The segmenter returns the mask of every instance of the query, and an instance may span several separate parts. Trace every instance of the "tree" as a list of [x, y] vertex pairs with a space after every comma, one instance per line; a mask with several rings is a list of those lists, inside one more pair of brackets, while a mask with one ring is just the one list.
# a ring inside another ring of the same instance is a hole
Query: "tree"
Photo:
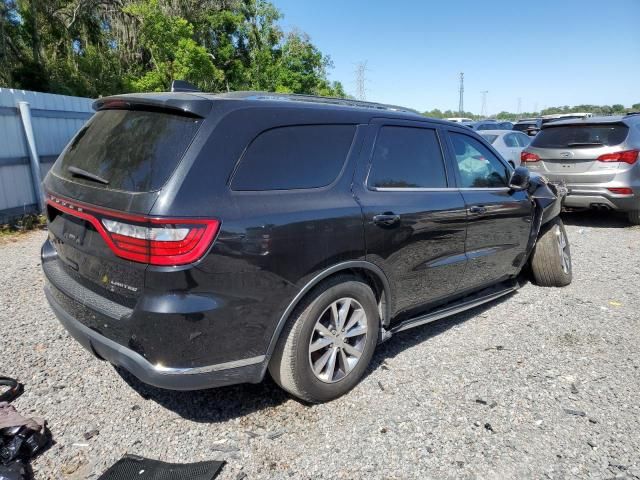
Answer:
[[188, 80], [206, 91], [255, 90], [282, 91], [322, 95], [347, 96], [340, 82], [330, 82], [326, 75], [332, 64], [302, 31], [285, 33], [279, 23], [283, 14], [267, 0], [46, 0], [0, 0], [0, 57], [3, 67], [0, 72], [0, 84], [27, 89], [93, 97], [131, 91], [155, 91], [168, 89], [173, 78]]
[[193, 39], [193, 26], [184, 18], [165, 15], [162, 11], [157, 0], [143, 0], [127, 6], [123, 11], [137, 18], [140, 24], [139, 37], [141, 47], [148, 51], [151, 69], [138, 78], [130, 78], [130, 83], [133, 90], [138, 91], [167, 91], [173, 79], [183, 79], [202, 86], [215, 86], [224, 77], [221, 71], [214, 66], [208, 53], [205, 48], [197, 44]]

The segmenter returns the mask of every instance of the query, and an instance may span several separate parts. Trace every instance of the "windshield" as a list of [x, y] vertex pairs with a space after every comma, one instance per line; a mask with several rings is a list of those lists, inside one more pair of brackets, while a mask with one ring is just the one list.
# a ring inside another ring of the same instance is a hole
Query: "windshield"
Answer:
[[554, 148], [587, 147], [613, 146], [622, 143], [626, 138], [628, 131], [628, 127], [622, 124], [615, 124], [611, 125], [572, 125], [549, 127], [542, 130], [531, 143], [531, 147]]
[[60, 156], [53, 169], [53, 173], [59, 176], [76, 182], [107, 189], [134, 192], [145, 192], [158, 190], [164, 185], [178, 164], [195, 135], [202, 120], [197, 118], [154, 111], [128, 110], [104, 110], [96, 113], [92, 118], [78, 133]]

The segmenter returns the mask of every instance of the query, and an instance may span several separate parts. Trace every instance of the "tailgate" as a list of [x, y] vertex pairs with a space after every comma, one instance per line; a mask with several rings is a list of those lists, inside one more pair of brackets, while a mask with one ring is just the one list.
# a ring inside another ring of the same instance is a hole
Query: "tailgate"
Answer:
[[[176, 170], [203, 122], [202, 118], [190, 111], [173, 109], [151, 104], [149, 98], [143, 97], [146, 103], [136, 103], [128, 96], [126, 100], [102, 100], [98, 105], [100, 109], [76, 135], [62, 153], [43, 182], [47, 193], [47, 215], [49, 223], [49, 238], [67, 272], [79, 282], [95, 291], [112, 296], [114, 300], [124, 305], [133, 304], [142, 291], [149, 250], [145, 242], [146, 232], [152, 232], [146, 219], [161, 190]], [[132, 237], [122, 235], [122, 228], [128, 229]], [[177, 252], [175, 241], [166, 245]], [[109, 224], [116, 233], [107, 233]]]

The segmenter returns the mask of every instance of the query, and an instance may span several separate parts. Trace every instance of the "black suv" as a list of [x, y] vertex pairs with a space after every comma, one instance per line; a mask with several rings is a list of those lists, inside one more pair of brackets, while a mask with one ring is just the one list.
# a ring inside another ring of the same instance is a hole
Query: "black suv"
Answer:
[[63, 325], [80, 343], [98, 357], [126, 369], [146, 383], [169, 389], [198, 389], [243, 382], [261, 382], [267, 371], [284, 389], [309, 402], [328, 401], [350, 390], [362, 377], [377, 344], [398, 332], [465, 310], [514, 291], [529, 270], [539, 285], [560, 286], [571, 282], [571, 262], [566, 233], [558, 215], [562, 201], [554, 186], [523, 168], [514, 170], [479, 135], [463, 126], [427, 118], [402, 108], [347, 100], [255, 93], [210, 94], [178, 92], [113, 96], [95, 101], [96, 113], [67, 146], [45, 179], [49, 236], [41, 251], [47, 298]]

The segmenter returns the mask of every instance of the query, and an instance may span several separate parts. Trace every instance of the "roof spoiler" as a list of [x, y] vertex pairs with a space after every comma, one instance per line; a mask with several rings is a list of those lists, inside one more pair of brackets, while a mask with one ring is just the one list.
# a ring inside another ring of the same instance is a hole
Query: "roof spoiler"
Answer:
[[97, 100], [92, 104], [95, 111], [106, 110], [142, 110], [163, 111], [170, 113], [181, 115], [204, 118], [208, 115], [211, 110], [213, 102], [209, 99], [187, 93], [170, 93], [169, 92], [154, 94], [129, 94], [106, 97]]
[[171, 86], [171, 92], [200, 92], [202, 91], [192, 84], [186, 81], [182, 80], [173, 80]]

